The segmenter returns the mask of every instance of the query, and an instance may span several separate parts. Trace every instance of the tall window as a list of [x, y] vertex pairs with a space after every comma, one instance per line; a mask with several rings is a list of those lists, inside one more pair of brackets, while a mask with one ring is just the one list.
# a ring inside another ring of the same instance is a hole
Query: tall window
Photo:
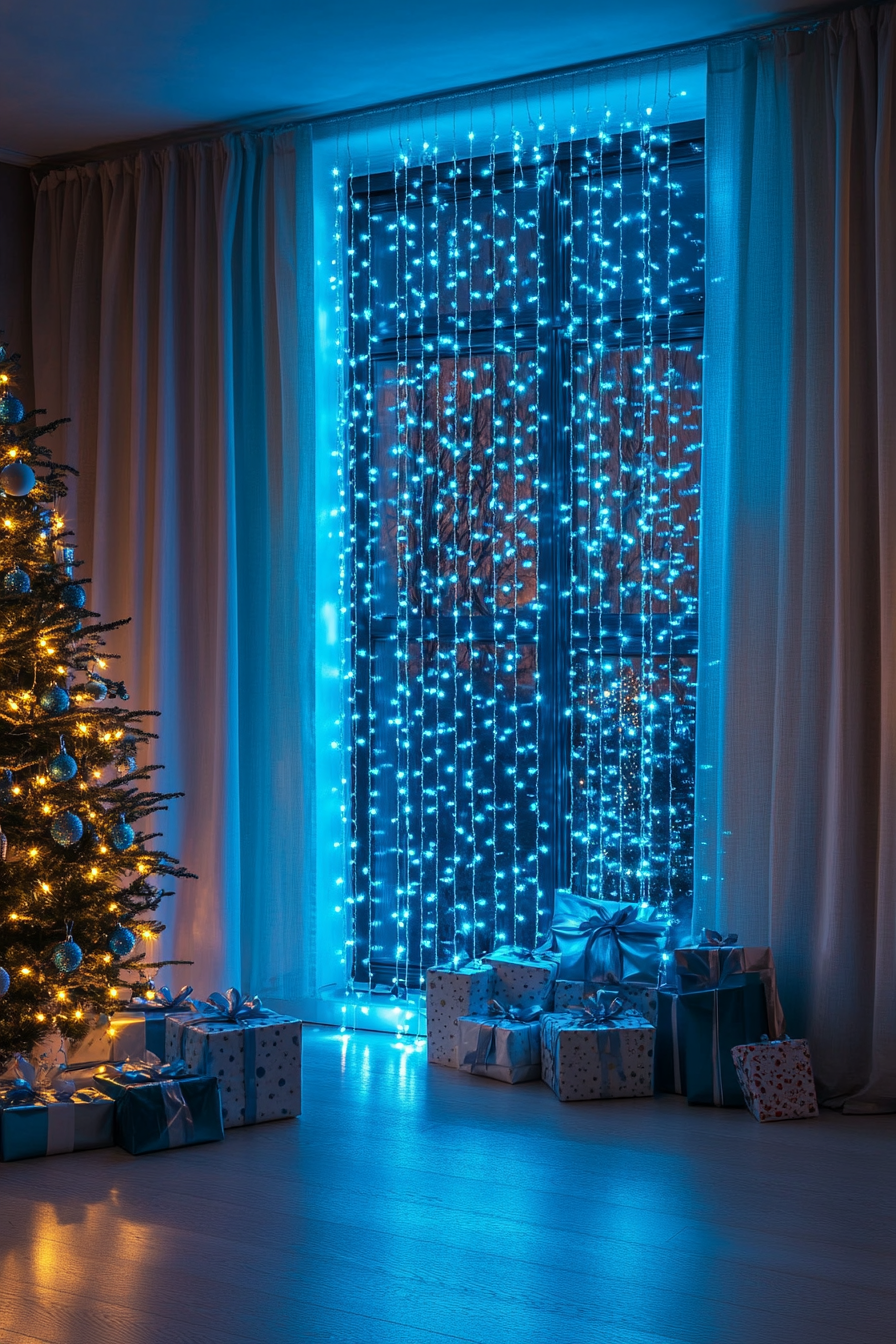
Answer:
[[394, 173], [353, 175], [340, 187], [347, 258], [345, 433], [349, 516], [345, 605], [350, 614], [351, 908], [355, 981], [415, 989], [425, 967], [458, 951], [472, 956], [503, 942], [535, 946], [548, 929], [554, 890], [563, 886], [610, 900], [637, 900], [675, 917], [691, 898], [703, 282], [703, 125], [659, 128], [627, 122], [617, 131], [545, 145], [514, 131], [507, 151], [401, 154]]

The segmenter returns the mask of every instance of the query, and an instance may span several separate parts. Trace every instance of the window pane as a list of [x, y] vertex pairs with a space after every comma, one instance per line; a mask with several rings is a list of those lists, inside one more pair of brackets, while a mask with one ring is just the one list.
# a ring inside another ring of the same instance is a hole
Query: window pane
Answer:
[[363, 931], [356, 951], [359, 975], [417, 985], [419, 967], [463, 944], [469, 951], [490, 949], [498, 941], [534, 942], [537, 898], [541, 879], [537, 828], [539, 775], [535, 645], [518, 643], [382, 640], [375, 643], [368, 674], [358, 685], [357, 706], [364, 728], [355, 758], [355, 791], [364, 801], [367, 819], [357, 857], [356, 896], [362, 929], [370, 926], [369, 942]]
[[531, 169], [528, 183], [519, 172], [515, 188], [512, 174], [493, 172], [486, 159], [470, 169], [467, 162], [440, 168], [438, 175], [431, 166], [407, 174], [399, 172], [393, 190], [377, 195], [370, 224], [370, 261], [376, 292], [374, 324], [380, 335], [389, 335], [406, 321], [414, 332], [423, 320], [443, 318], [445, 343], [452, 345], [454, 328], [470, 327], [471, 320], [494, 309], [516, 311], [524, 321], [534, 322], [538, 296], [537, 238], [538, 228], [538, 194]]
[[609, 900], [640, 901], [681, 909], [690, 898], [692, 880], [694, 735], [696, 658], [667, 655], [615, 657], [584, 647], [575, 652], [572, 730], [572, 885], [579, 892]]
[[528, 606], [536, 601], [538, 455], [535, 352], [520, 348], [515, 355], [502, 346], [491, 352], [438, 360], [425, 354], [413, 362], [377, 361], [374, 387], [375, 429], [371, 487], [375, 616], [424, 615], [492, 616], [504, 609]]
[[680, 345], [606, 351], [601, 359], [582, 346], [575, 351], [573, 370], [573, 511], [576, 614], [579, 625], [590, 612], [600, 616], [633, 615], [695, 617], [697, 600], [701, 410], [701, 346], [698, 341]]

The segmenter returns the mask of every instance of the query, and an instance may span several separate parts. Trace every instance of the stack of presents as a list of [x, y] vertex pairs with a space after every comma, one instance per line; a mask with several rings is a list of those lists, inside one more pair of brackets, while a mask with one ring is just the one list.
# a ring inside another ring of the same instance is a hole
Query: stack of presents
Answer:
[[426, 992], [428, 1061], [510, 1084], [542, 1079], [562, 1102], [650, 1096], [655, 1090], [683, 1094], [691, 1105], [746, 1106], [761, 1122], [817, 1115], [817, 1102], [807, 1041], [787, 1038], [771, 949], [739, 945], [736, 937], [705, 930], [699, 944], [667, 950], [668, 925], [650, 907], [601, 901], [559, 891], [549, 945], [534, 951], [508, 946], [473, 961], [460, 957], [428, 971]]
[[133, 1000], [126, 1010], [96, 1020], [79, 1043], [54, 1043], [43, 1055], [29, 1060], [19, 1055], [0, 1077], [0, 1155], [3, 1161], [119, 1145], [134, 1155], [223, 1139], [225, 1129], [299, 1115], [301, 1094], [301, 1021], [266, 1010], [257, 998], [244, 998], [235, 990], [212, 994], [207, 1001], [193, 1000], [188, 986], [174, 996], [167, 988], [151, 989], [145, 999]]

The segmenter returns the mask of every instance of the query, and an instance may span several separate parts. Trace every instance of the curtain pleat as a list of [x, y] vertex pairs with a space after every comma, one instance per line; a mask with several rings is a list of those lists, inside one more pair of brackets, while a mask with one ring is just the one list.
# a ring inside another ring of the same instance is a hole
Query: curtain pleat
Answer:
[[140, 153], [123, 159], [53, 172], [40, 182], [37, 200], [33, 293], [37, 401], [51, 414], [72, 416], [57, 448], [80, 473], [67, 509], [95, 608], [107, 619], [130, 615], [132, 623], [109, 638], [136, 707], [159, 709], [157, 760], [165, 766], [159, 786], [186, 793], [164, 818], [164, 845], [197, 874], [159, 913], [168, 925], [161, 954], [194, 962], [183, 974], [203, 993], [230, 985], [286, 1001], [314, 993], [313, 731], [313, 460], [310, 137], [296, 128]]
[[893, 137], [896, 72], [896, 18], [890, 5], [851, 11], [809, 30], [741, 40], [710, 49], [707, 94], [707, 273], [705, 439], [701, 565], [695, 928], [708, 923], [775, 948], [791, 1034], [808, 1034], [822, 1092], [856, 1110], [896, 1109], [896, 634], [896, 348], [896, 156]]

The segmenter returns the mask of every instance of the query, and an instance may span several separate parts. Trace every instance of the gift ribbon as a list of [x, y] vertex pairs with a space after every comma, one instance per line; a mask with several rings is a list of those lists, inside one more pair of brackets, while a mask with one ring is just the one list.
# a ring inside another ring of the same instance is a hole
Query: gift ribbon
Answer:
[[624, 954], [623, 939], [655, 942], [659, 931], [665, 930], [663, 925], [638, 919], [636, 910], [631, 906], [625, 906], [609, 915], [598, 913], [580, 923], [578, 931], [587, 936], [584, 958], [584, 980], [595, 980], [604, 972], [596, 952], [599, 939], [608, 938], [615, 956], [617, 969], [612, 972], [620, 982], [624, 977]]
[[182, 986], [176, 995], [172, 995], [169, 986], [151, 987], [147, 996], [143, 998], [139, 997], [132, 999], [129, 1006], [138, 1008], [144, 1011], [162, 1011], [166, 1012], [193, 1011], [197, 1008], [190, 996], [193, 991], [193, 986]]

